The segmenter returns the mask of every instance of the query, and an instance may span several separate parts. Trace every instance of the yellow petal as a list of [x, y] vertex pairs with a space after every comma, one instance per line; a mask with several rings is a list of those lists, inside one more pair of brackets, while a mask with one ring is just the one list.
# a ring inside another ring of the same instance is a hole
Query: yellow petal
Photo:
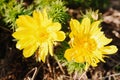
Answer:
[[72, 60], [74, 55], [73, 56], [74, 52], [74, 49], [70, 48], [72, 49], [67, 49], [65, 52], [64, 57], [69, 61], [71, 61]]
[[112, 45], [110, 46], [106, 46], [100, 49], [102, 52], [102, 54], [113, 54], [117, 52], [118, 50], [116, 46]]
[[93, 66], [94, 67], [96, 67], [98, 62], [99, 62], [98, 58], [97, 58], [94, 56], [89, 55], [87, 56], [86, 57], [86, 62]]
[[37, 44], [33, 44], [35, 45], [31, 45], [25, 48], [24, 47], [23, 54], [26, 59], [27, 58], [33, 55], [36, 50], [37, 50], [38, 46]]
[[46, 7], [43, 11], [43, 17], [46, 22], [48, 19], [47, 12], [46, 11]]
[[90, 57], [91, 59], [91, 63], [90, 64], [94, 67], [96, 67], [98, 62], [100, 62], [99, 58], [98, 58], [94, 56]]
[[96, 30], [92, 32], [90, 32], [91, 37], [96, 39], [97, 40], [102, 36], [105, 34], [101, 31], [101, 28], [96, 28]]
[[90, 64], [86, 62], [85, 69], [85, 71], [87, 71], [90, 65]]
[[34, 11], [33, 13], [33, 17], [37, 25], [38, 25], [42, 24], [43, 20], [43, 16], [41, 12], [39, 11]]
[[86, 34], [87, 33], [89, 33], [91, 27], [90, 26], [90, 19], [88, 18], [84, 18], [82, 21], [80, 28], [80, 31]]
[[59, 31], [55, 33], [54, 32], [54, 36], [53, 34], [52, 36], [55, 42], [56, 41], [63, 41], [65, 38], [66, 37], [64, 32], [63, 31]]
[[36, 24], [39, 25], [42, 23], [40, 22], [44, 20], [43, 19], [42, 14], [38, 11], [34, 11], [33, 14], [33, 19], [34, 19]]
[[16, 49], [17, 48], [21, 50], [24, 48], [25, 48], [34, 44], [36, 42], [33, 40], [28, 38], [24, 38], [26, 39], [19, 40], [16, 45]]
[[61, 28], [61, 24], [57, 22], [50, 24], [48, 28], [47, 27], [48, 31], [59, 31]]
[[87, 55], [85, 57], [85, 61], [90, 64], [92, 63], [91, 57], [93, 56]]
[[84, 57], [79, 55], [79, 56], [75, 58], [75, 61], [79, 63], [81, 63], [85, 62]]
[[75, 33], [75, 34], [79, 32], [80, 28], [80, 24], [78, 20], [72, 19], [71, 18], [70, 24], [71, 32]]
[[106, 45], [108, 44], [113, 40], [106, 37], [104, 36], [106, 35], [103, 35], [99, 38], [102, 43], [100, 44]]
[[[97, 63], [100, 62], [101, 58], [99, 61], [99, 58], [95, 56], [92, 57], [93, 62], [92, 60], [93, 63]], [[102, 59], [104, 58], [102, 57], [101, 57]]]
[[99, 47], [102, 47], [108, 44], [113, 40], [106, 37], [105, 36], [104, 34], [102, 35], [100, 37], [99, 36], [97, 40], [98, 42]]
[[92, 34], [98, 33], [101, 29], [100, 30], [99, 26], [101, 22], [99, 21], [94, 22], [92, 23], [90, 28], [92, 29], [90, 31], [91, 33]]
[[48, 54], [48, 44], [47, 43], [44, 43], [40, 46], [39, 50], [39, 54], [38, 52], [39, 56], [37, 57], [41, 57], [40, 58], [44, 63], [46, 58], [46, 57]]
[[53, 55], [53, 43], [49, 41], [48, 43], [49, 47], [48, 45], [49, 49], [49, 52], [52, 57]]
[[103, 58], [104, 58], [104, 56], [101, 52], [100, 50], [95, 50], [94, 52], [93, 50], [93, 55], [91, 55], [95, 58], [94, 59], [96, 58], [99, 59], [95, 61], [100, 62], [98, 60], [103, 61], [101, 62], [105, 62]]
[[91, 63], [92, 66], [95, 67], [97, 66], [97, 63]]
[[22, 15], [24, 16], [19, 16], [19, 17], [16, 21], [17, 26], [19, 27], [26, 28], [30, 28], [34, 29], [34, 26], [36, 26], [34, 23], [34, 22], [33, 18], [27, 15]]
[[25, 38], [29, 36], [30, 37], [31, 36], [35, 36], [33, 34], [35, 33], [33, 31], [28, 29], [28, 31], [24, 30], [15, 32], [12, 34], [13, 37], [17, 39], [21, 39]]

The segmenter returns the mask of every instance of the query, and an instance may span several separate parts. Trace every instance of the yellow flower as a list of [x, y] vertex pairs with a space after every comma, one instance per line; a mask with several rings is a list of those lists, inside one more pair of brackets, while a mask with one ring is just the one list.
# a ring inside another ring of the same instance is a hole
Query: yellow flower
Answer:
[[23, 50], [23, 54], [25, 58], [26, 56], [26, 58], [32, 56], [36, 50], [36, 52], [37, 60], [45, 62], [45, 59], [49, 52], [52, 57], [53, 53], [53, 45], [55, 41], [63, 41], [65, 38], [65, 33], [62, 31], [60, 31], [61, 27], [61, 24], [57, 22], [52, 22], [52, 18], [49, 19], [47, 15], [46, 9], [44, 9], [43, 12], [38, 11], [34, 11], [33, 13], [33, 17], [26, 15], [19, 16], [19, 17], [16, 21], [16, 23], [18, 27], [15, 32], [11, 35], [19, 41], [17, 42], [16, 47], [20, 50], [24, 49]]
[[103, 58], [108, 54], [112, 54], [116, 52], [117, 51], [117, 47], [113, 45], [109, 46], [106, 45], [109, 44], [112, 40], [113, 39], [108, 39], [101, 30], [100, 26], [99, 28], [100, 21], [96, 21], [91, 23], [90, 19], [88, 18], [84, 18], [81, 23], [78, 21], [74, 19], [71, 19], [70, 24], [71, 32], [69, 36], [70, 36], [70, 49], [67, 49], [65, 52], [65, 53], [64, 57], [69, 61], [74, 61], [80, 63], [81, 63], [85, 62], [87, 66], [89, 65], [90, 67], [90, 65], [94, 67], [98, 65], [96, 64], [101, 61], [105, 62]]

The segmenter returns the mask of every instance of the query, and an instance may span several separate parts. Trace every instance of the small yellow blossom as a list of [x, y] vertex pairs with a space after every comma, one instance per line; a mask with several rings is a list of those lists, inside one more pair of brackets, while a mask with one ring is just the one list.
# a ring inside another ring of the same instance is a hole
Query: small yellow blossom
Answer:
[[27, 15], [23, 15], [19, 16], [19, 17], [16, 21], [16, 23], [18, 27], [15, 32], [11, 35], [18, 40], [16, 46], [19, 50], [22, 50], [23, 48], [23, 53], [24, 57], [27, 57], [25, 58], [32, 56], [36, 51], [36, 55], [37, 60], [45, 62], [45, 59], [49, 52], [52, 57], [53, 53], [53, 45], [55, 41], [63, 41], [65, 38], [65, 33], [62, 31], [60, 31], [61, 27], [61, 24], [57, 22], [53, 22], [51, 17], [50, 20], [47, 15], [46, 9], [45, 8], [42, 12], [40, 11], [34, 11], [33, 13], [33, 17]]
[[117, 49], [117, 47], [113, 45], [109, 46], [106, 45], [109, 44], [112, 40], [113, 39], [108, 39], [101, 30], [100, 26], [99, 28], [100, 21], [96, 21], [91, 23], [90, 19], [88, 18], [84, 18], [81, 23], [78, 21], [74, 19], [71, 19], [70, 24], [71, 32], [69, 36], [70, 38], [70, 48], [65, 51], [65, 53], [64, 57], [69, 61], [74, 61], [80, 63], [81, 63], [85, 62], [87, 67], [89, 66], [87, 65], [91, 66], [90, 65], [94, 67], [98, 65], [96, 64], [101, 61], [105, 62], [103, 58], [108, 54], [111, 54], [116, 53]]

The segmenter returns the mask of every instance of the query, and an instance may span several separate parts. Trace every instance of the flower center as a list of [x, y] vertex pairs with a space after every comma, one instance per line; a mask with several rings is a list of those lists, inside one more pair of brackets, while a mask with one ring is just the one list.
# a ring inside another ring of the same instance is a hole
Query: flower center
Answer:
[[87, 38], [89, 39], [84, 39], [80, 42], [82, 42], [81, 48], [82, 47], [86, 50], [90, 51], [90, 52], [95, 50], [96, 48], [96, 43], [94, 39], [91, 39]]
[[72, 45], [76, 46], [77, 49], [81, 52], [86, 51], [90, 53], [96, 49], [97, 45], [94, 39], [92, 39], [88, 37], [83, 37], [79, 39], [79, 38], [74, 39], [74, 42], [76, 42]]
[[40, 34], [39, 32], [39, 36], [42, 40], [42, 38], [46, 38], [47, 37], [47, 33], [43, 32], [41, 32]]
[[48, 40], [49, 36], [48, 32], [45, 30], [40, 30], [39, 32], [39, 29], [36, 33], [36, 39], [37, 39], [39, 43], [46, 42], [44, 41]]

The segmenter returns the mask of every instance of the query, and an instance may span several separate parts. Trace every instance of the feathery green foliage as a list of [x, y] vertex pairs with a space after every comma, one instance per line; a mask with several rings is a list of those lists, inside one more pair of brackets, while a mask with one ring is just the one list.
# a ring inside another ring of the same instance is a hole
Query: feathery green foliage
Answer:
[[67, 48], [69, 48], [69, 46], [67, 42], [65, 41], [63, 42], [62, 42], [60, 46], [56, 48], [56, 49], [55, 53], [56, 52], [55, 56], [56, 54], [55, 59], [56, 57], [59, 61], [59, 63], [60, 61], [62, 65], [67, 67], [67, 70], [69, 74], [72, 74], [74, 72], [82, 73], [83, 72], [85, 68], [85, 64], [84, 63], [80, 63], [72, 62], [73, 61], [68, 62], [64, 57], [64, 53]]
[[50, 18], [51, 16], [53, 19], [53, 21], [63, 23], [61, 24], [66, 24], [66, 20], [67, 22], [69, 18], [69, 15], [65, 12], [67, 12], [67, 8], [65, 6], [64, 2], [61, 0], [35, 0], [34, 2], [36, 6], [36, 9], [40, 9], [47, 8], [48, 11], [46, 11], [50, 14], [48, 14]]
[[53, 17], [53, 20], [57, 22], [59, 22], [63, 24], [67, 23], [66, 22], [69, 18], [68, 14], [66, 13], [67, 9], [64, 5], [64, 1], [63, 3], [61, 0], [57, 0], [54, 2], [55, 1], [51, 2], [50, 7], [48, 7], [49, 11], [50, 18], [51, 17]]
[[91, 19], [92, 22], [98, 20], [102, 20], [102, 13], [99, 13], [99, 10], [93, 11], [95, 10], [90, 9], [86, 9], [85, 13], [84, 14], [81, 10], [82, 19], [83, 18], [87, 17]]
[[72, 74], [74, 72], [82, 73], [83, 72], [85, 68], [85, 64], [83, 63], [70, 62], [68, 62], [67, 65], [67, 69], [69, 74]]
[[29, 8], [25, 8], [24, 3], [23, 5], [23, 0], [20, 1], [20, 2], [13, 0], [10, 1], [1, 3], [2, 4], [2, 8], [0, 9], [1, 11], [0, 12], [3, 12], [1, 14], [3, 18], [4, 16], [4, 23], [5, 21], [6, 25], [9, 25], [7, 26], [14, 30], [16, 28], [16, 24], [15, 23], [17, 17], [18, 19], [18, 15], [26, 14], [29, 15], [32, 13], [32, 8], [30, 5]]

